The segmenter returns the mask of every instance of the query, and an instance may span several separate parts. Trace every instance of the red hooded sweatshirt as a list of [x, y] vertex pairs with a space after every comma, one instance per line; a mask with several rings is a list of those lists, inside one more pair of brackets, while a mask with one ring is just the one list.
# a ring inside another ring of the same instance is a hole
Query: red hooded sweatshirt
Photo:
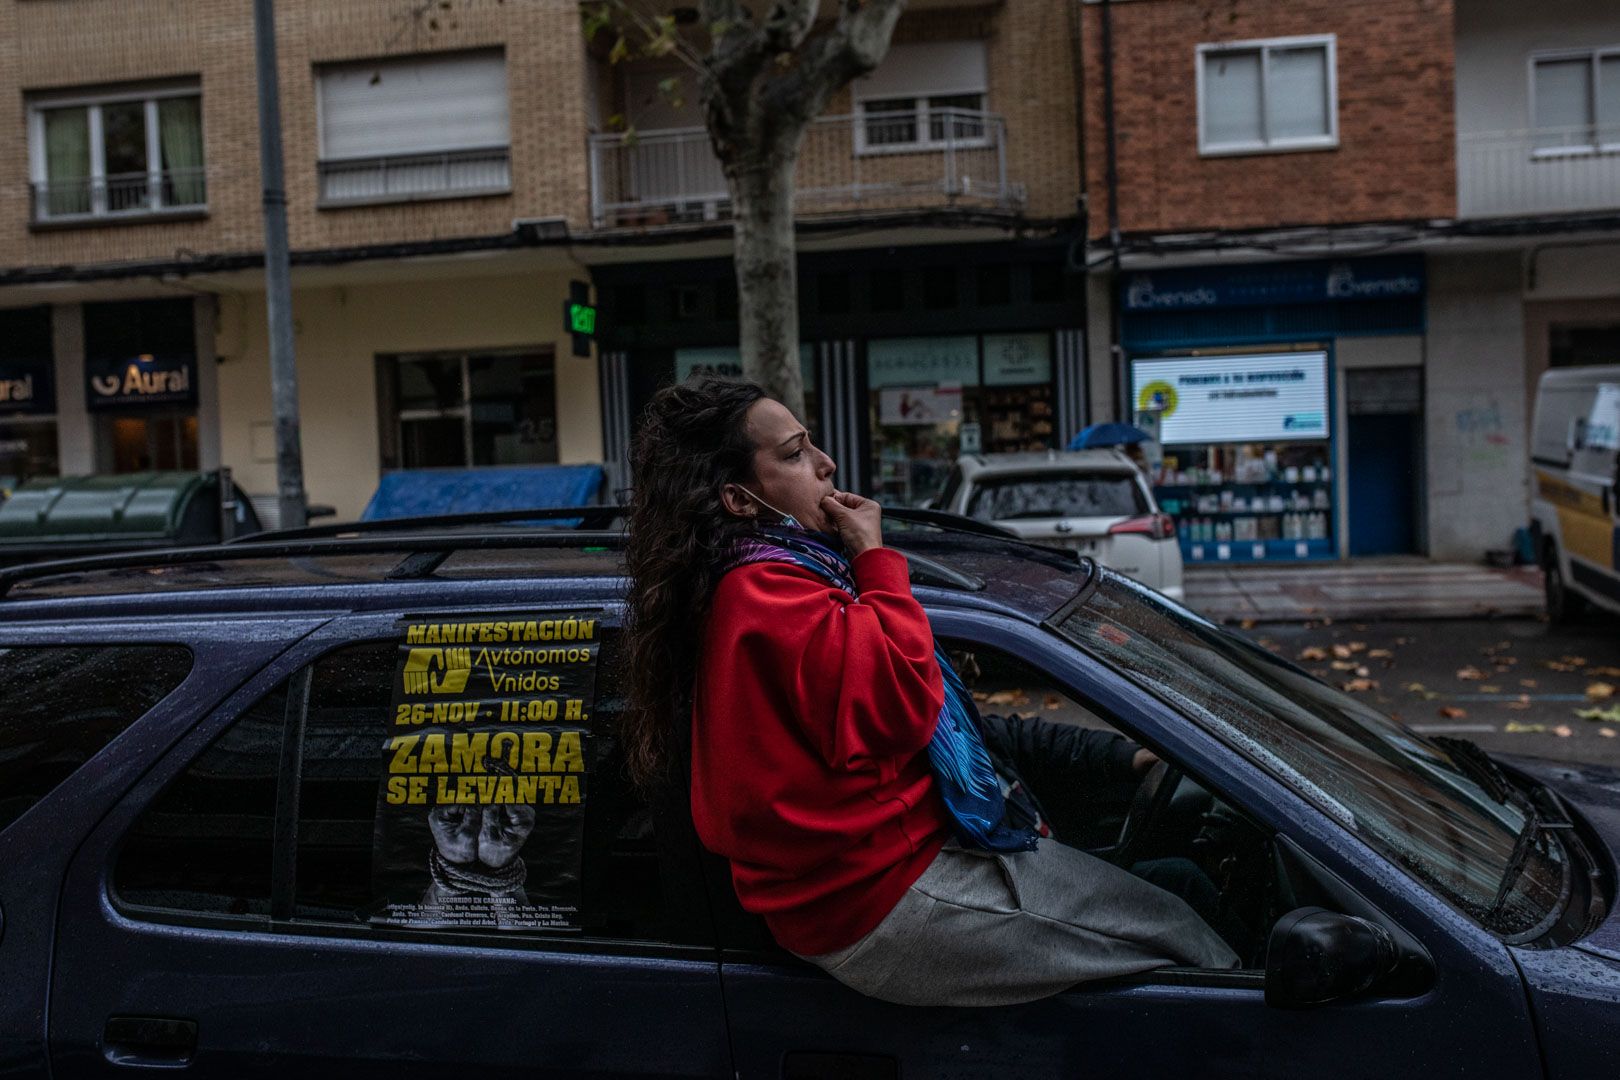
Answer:
[[948, 814], [936, 790], [926, 750], [942, 707], [943, 689], [928, 619], [910, 592], [906, 560], [899, 552], [882, 548], [865, 551], [852, 561], [858, 601], [810, 570], [787, 563], [765, 562], [741, 566], [723, 576], [709, 615], [694, 694], [692, 808], [697, 833], [707, 848], [729, 859], [736, 892], [744, 909], [762, 915], [780, 945], [804, 956], [841, 950], [873, 930], [933, 859], [948, 836]]

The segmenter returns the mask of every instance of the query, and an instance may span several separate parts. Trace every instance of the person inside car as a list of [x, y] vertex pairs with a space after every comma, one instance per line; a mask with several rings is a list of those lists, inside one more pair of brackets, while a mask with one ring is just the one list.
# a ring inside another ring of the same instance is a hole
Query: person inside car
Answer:
[[[834, 486], [835, 465], [788, 410], [750, 382], [705, 377], [661, 390], [647, 408], [633, 449], [627, 566], [631, 578], [625, 652], [628, 701], [622, 733], [628, 769], [642, 783], [689, 781], [692, 818], [704, 846], [728, 860], [740, 904], [762, 917], [778, 943], [861, 993], [905, 1005], [991, 1005], [1032, 1000], [1089, 980], [1127, 975], [1170, 964], [1226, 969], [1239, 957], [1187, 902], [1123, 869], [1047, 838], [1039, 807], [992, 759], [970, 697], [934, 640], [927, 616], [911, 593], [905, 557], [883, 545], [879, 504]], [[1098, 780], [1134, 775], [1156, 759], [1115, 735], [1076, 733], [1068, 742], [1077, 773]], [[989, 729], [999, 745], [1021, 742], [1004, 720]]]

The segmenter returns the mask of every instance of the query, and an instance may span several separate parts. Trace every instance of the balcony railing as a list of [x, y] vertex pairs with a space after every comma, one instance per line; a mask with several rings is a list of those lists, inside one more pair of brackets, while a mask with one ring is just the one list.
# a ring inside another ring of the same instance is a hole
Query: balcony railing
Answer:
[[328, 160], [319, 161], [320, 203], [324, 206], [404, 201], [505, 193], [511, 189], [510, 150], [505, 146], [431, 153]]
[[1480, 217], [1576, 213], [1620, 209], [1620, 128], [1587, 127], [1461, 134], [1458, 139], [1458, 209], [1462, 217]]
[[32, 219], [35, 224], [90, 221], [106, 218], [131, 218], [170, 212], [200, 211], [206, 208], [206, 187], [205, 170], [199, 167], [148, 173], [111, 174], [105, 177], [50, 181], [31, 184]]
[[[920, 120], [911, 114], [818, 117], [805, 133], [796, 174], [796, 211], [802, 214], [965, 207], [1014, 210], [1024, 204], [1023, 188], [1008, 182], [1003, 118], [992, 113], [936, 109]], [[720, 220], [732, 213], [727, 183], [704, 128], [686, 128], [590, 136], [592, 219], [598, 228]], [[919, 141], [901, 142], [895, 133], [899, 127], [912, 132]]]

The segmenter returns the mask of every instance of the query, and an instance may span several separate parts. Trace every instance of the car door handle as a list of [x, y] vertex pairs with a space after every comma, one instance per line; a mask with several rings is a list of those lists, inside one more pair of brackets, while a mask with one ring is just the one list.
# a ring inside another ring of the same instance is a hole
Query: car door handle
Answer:
[[842, 1053], [788, 1052], [782, 1058], [782, 1080], [899, 1080], [899, 1061], [894, 1057]]
[[124, 1016], [109, 1018], [104, 1029], [103, 1050], [106, 1059], [113, 1064], [135, 1066], [182, 1066], [189, 1063], [196, 1051], [198, 1028], [196, 1021], [161, 1017]]

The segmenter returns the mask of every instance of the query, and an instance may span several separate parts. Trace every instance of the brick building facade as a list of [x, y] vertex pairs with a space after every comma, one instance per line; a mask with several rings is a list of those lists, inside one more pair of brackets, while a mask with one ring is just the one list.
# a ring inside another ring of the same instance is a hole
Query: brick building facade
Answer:
[[[634, 408], [650, 386], [701, 364], [728, 364], [714, 349], [735, 345], [735, 298], [725, 279], [729, 205], [688, 102], [677, 108], [648, 90], [669, 74], [648, 63], [609, 64], [605, 44], [584, 41], [575, 0], [428, 7], [391, 0], [280, 0], [276, 27], [307, 488], [313, 501], [356, 515], [386, 470], [418, 465], [621, 461]], [[0, 349], [0, 364], [47, 365], [55, 386], [48, 410], [0, 419], [0, 475], [228, 465], [255, 496], [275, 491], [264, 302], [252, 15], [250, 0], [5, 0], [0, 3], [0, 96], [13, 102], [0, 124], [0, 314], [18, 345]], [[989, 425], [978, 412], [1019, 394], [977, 388], [988, 350], [1008, 353], [988, 378], [1025, 380], [1044, 415], [1039, 431], [1002, 432], [1048, 443], [1084, 417], [1080, 337], [1062, 267], [1079, 196], [1073, 7], [1065, 0], [915, 0], [897, 28], [893, 63], [839, 95], [807, 141], [800, 174], [806, 258], [861, 268], [869, 283], [842, 300], [821, 289], [806, 354], [830, 439], [878, 469], [880, 388], [866, 382], [866, 340], [897, 341], [900, 354], [943, 350], [975, 368], [958, 423]], [[100, 399], [88, 377], [125, 359], [191, 371], [189, 397], [162, 406]], [[557, 313], [572, 281], [598, 285], [608, 347], [602, 357], [574, 358]], [[940, 342], [912, 341], [941, 324], [941, 306], [973, 309]], [[524, 402], [507, 420], [491, 420], [514, 393]]]

